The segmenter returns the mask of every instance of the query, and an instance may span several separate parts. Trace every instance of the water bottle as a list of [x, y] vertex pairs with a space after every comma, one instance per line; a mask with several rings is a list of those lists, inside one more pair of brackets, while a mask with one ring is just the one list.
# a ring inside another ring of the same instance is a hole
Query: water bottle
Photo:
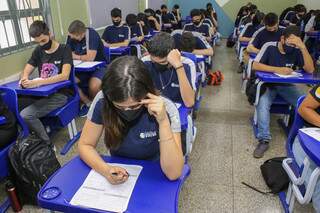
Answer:
[[320, 55], [318, 59], [316, 62], [315, 70], [314, 73], [314, 77], [319, 78], [320, 78]]
[[22, 209], [22, 205], [21, 205], [17, 195], [16, 189], [12, 182], [9, 180], [5, 183], [5, 187], [11, 204], [11, 206], [14, 212], [20, 212]]

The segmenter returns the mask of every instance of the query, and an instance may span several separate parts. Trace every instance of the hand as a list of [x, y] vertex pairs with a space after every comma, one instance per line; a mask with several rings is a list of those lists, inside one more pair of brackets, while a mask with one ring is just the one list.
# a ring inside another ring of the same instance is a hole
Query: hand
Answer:
[[181, 61], [181, 56], [180, 52], [176, 49], [174, 49], [170, 51], [167, 57], [167, 60], [169, 63], [170, 64], [175, 68], [179, 67], [183, 65]]
[[35, 88], [41, 86], [41, 78], [37, 78], [37, 79], [30, 80], [26, 80], [22, 81], [22, 86], [25, 88]]
[[72, 53], [72, 58], [75, 60], [80, 60], [80, 55], [78, 55], [73, 52]]
[[277, 71], [278, 74], [287, 75], [291, 74], [293, 71], [293, 69], [292, 68], [284, 67], [279, 67], [279, 69]]
[[103, 40], [102, 41], [104, 46], [106, 47], [110, 47], [110, 44], [109, 44]]
[[155, 21], [156, 20], [155, 17], [151, 16], [147, 17], [147, 19], [151, 21]]
[[26, 81], [27, 79], [28, 81], [28, 77], [22, 77], [19, 81], [18, 85], [19, 84], [21, 86], [22, 86], [22, 82]]
[[154, 116], [159, 124], [167, 119], [168, 119], [165, 106], [163, 99], [159, 96], [154, 95], [150, 93], [147, 94], [148, 99], [141, 100], [141, 102], [148, 110], [149, 114]]
[[112, 184], [114, 185], [121, 184], [128, 180], [129, 175], [127, 171], [124, 169], [120, 167], [116, 166], [111, 166], [109, 165], [105, 175], [106, 179]]
[[306, 48], [305, 44], [303, 42], [300, 37], [293, 35], [291, 36], [289, 36], [291, 37], [287, 39], [287, 43], [293, 45], [294, 45], [301, 50]]

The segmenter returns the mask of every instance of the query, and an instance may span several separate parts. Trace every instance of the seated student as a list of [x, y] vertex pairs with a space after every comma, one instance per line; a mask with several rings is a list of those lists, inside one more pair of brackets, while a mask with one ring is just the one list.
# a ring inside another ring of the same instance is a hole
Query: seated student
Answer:
[[118, 8], [113, 8], [111, 11], [111, 16], [113, 24], [106, 27], [103, 33], [102, 38], [103, 43], [105, 47], [125, 47], [129, 45], [130, 39], [131, 37], [130, 32], [130, 28], [122, 23], [122, 17], [121, 10]]
[[131, 35], [130, 39], [133, 40], [138, 41], [142, 41], [144, 39], [144, 35], [142, 27], [138, 21], [138, 19], [137, 15], [133, 14], [128, 14], [126, 17], [126, 22], [127, 24], [130, 28], [131, 33], [129, 34]]
[[172, 14], [174, 15], [177, 22], [177, 23], [178, 24], [174, 25], [174, 29], [181, 29], [182, 27], [182, 21], [181, 17], [180, 8], [178, 4], [175, 4], [172, 9]]
[[175, 40], [176, 48], [180, 50], [181, 51], [188, 52], [192, 53], [196, 55], [213, 56], [214, 52], [213, 49], [207, 41], [203, 38], [201, 34], [198, 35], [200, 36], [194, 36], [192, 32], [185, 32], [180, 36], [179, 41]]
[[104, 141], [112, 156], [117, 156], [128, 158], [146, 160], [158, 160], [164, 173], [168, 179], [175, 180], [180, 177], [183, 169], [184, 161], [181, 145], [181, 138], [180, 134], [181, 130], [178, 110], [172, 102], [166, 98], [159, 96], [157, 89], [156, 89], [145, 65], [137, 58], [133, 56], [124, 56], [114, 60], [109, 66], [106, 74], [103, 80], [102, 89], [95, 98], [89, 112], [80, 137], [78, 148], [81, 159], [85, 162], [93, 169], [102, 175], [112, 184], [120, 184], [126, 181], [129, 175], [125, 169], [117, 166], [113, 166], [104, 161], [98, 153], [96, 149], [97, 144], [104, 131]]
[[137, 18], [139, 24], [141, 25], [143, 32], [144, 35], [149, 35], [151, 31], [151, 28], [148, 20], [146, 15], [143, 13], [138, 13]]
[[9, 110], [6, 104], [2, 99], [1, 94], [0, 96], [0, 116], [6, 117], [5, 118], [6, 120], [4, 124], [0, 124], [0, 139], [1, 137], [0, 144], [0, 151], [4, 148], [6, 147], [16, 139], [18, 132], [15, 115]]
[[[72, 57], [74, 60], [89, 61], [106, 61], [104, 53], [104, 47], [99, 35], [93, 28], [86, 27], [84, 23], [79, 20], [74, 20], [69, 26], [68, 30], [69, 34], [67, 40], [67, 45], [71, 48], [72, 52]], [[84, 104], [80, 111], [80, 115], [85, 115], [90, 107], [91, 101], [99, 91], [101, 87], [101, 79], [105, 73], [105, 69], [101, 68], [93, 72], [81, 73], [76, 73], [76, 78], [78, 82], [79, 88], [79, 95], [81, 100]]]
[[300, 26], [300, 19], [302, 19], [306, 12], [306, 8], [305, 6], [301, 4], [296, 4], [298, 5], [294, 6], [294, 10], [287, 12], [287, 13], [284, 18], [283, 22], [285, 26], [291, 25], [295, 25]]
[[253, 16], [252, 21], [252, 23], [247, 24], [245, 28], [243, 30], [239, 37], [239, 41], [248, 42], [252, 39], [253, 34], [259, 29], [264, 26], [263, 25], [264, 14], [260, 12], [258, 12]]
[[289, 7], [285, 9], [281, 12], [281, 13], [279, 17], [279, 21], [281, 25], [282, 24], [284, 23], [284, 20], [288, 13], [294, 12], [294, 7]]
[[192, 19], [192, 23], [186, 24], [183, 29], [185, 31], [193, 31], [201, 33], [206, 39], [209, 43], [210, 41], [211, 43], [212, 37], [210, 30], [210, 26], [207, 24], [201, 22], [202, 18], [201, 11], [198, 9], [193, 9], [192, 11], [191, 9], [190, 15]]
[[268, 13], [264, 18], [264, 23], [265, 27], [260, 28], [254, 35], [247, 48], [247, 51], [253, 53], [258, 53], [264, 44], [268, 42], [274, 42], [279, 41], [283, 31], [283, 27], [279, 27], [278, 18], [278, 16], [274, 13]]
[[175, 102], [180, 103], [184, 103], [185, 106], [190, 107], [194, 106], [195, 98], [195, 89], [196, 91], [195, 81], [196, 69], [194, 63], [189, 59], [182, 57], [179, 51], [173, 48], [175, 47], [174, 40], [168, 33], [161, 32], [153, 37], [147, 44], [147, 48], [150, 55], [143, 57], [142, 60], [147, 66], [157, 89], [160, 90], [161, 94], [166, 97]]
[[[300, 37], [300, 29], [296, 26], [289, 26], [284, 30], [279, 42], [272, 42], [265, 44], [253, 63], [253, 70], [278, 73], [279, 74], [287, 75], [293, 72], [294, 68], [302, 69], [311, 74], [314, 70], [314, 65], [311, 57]], [[303, 94], [294, 84], [273, 84], [267, 86], [265, 93], [260, 97], [258, 105], [256, 106], [257, 114], [258, 132], [257, 136], [259, 143], [254, 152], [254, 158], [262, 158], [264, 153], [269, 147], [269, 143], [271, 139], [270, 128], [270, 108], [275, 97], [278, 95], [285, 99], [290, 105], [296, 106], [297, 99]]]
[[[315, 16], [313, 20], [312, 25], [307, 32], [320, 31], [320, 10], [318, 10], [315, 12]], [[316, 49], [320, 48], [319, 45], [319, 44], [316, 39], [317, 38], [312, 38], [308, 37], [306, 41], [306, 45], [309, 51], [312, 52]], [[317, 45], [319, 46], [316, 46]]]
[[257, 11], [257, 6], [252, 4], [250, 7], [249, 6], [247, 11], [248, 13], [247, 15], [242, 17], [239, 22], [239, 26], [244, 26], [252, 21], [252, 19], [254, 15]]
[[[67, 46], [59, 43], [51, 38], [48, 26], [43, 21], [36, 21], [31, 24], [29, 31], [30, 35], [38, 45], [34, 50], [31, 57], [25, 67], [21, 75], [21, 78], [19, 82], [22, 88], [32, 88], [64, 81], [69, 79], [70, 72], [73, 65], [71, 49]], [[19, 104], [26, 105], [21, 102], [25, 103], [29, 101], [31, 104], [24, 108], [20, 113], [27, 125], [30, 132], [34, 132], [41, 139], [49, 143], [49, 138], [44, 127], [39, 118], [43, 117], [52, 111], [66, 104], [68, 97], [72, 92], [69, 88], [64, 88], [47, 97], [32, 99], [28, 99], [28, 97], [19, 97]], [[29, 77], [36, 67], [38, 68], [39, 76], [40, 78], [30, 80]]]
[[[311, 90], [302, 103], [299, 108], [299, 113], [302, 117], [307, 123], [306, 126], [309, 127], [316, 127], [320, 128], [320, 84], [311, 89]], [[297, 136], [292, 147], [295, 160], [298, 164], [301, 167], [305, 158], [307, 155], [303, 149]], [[320, 181], [318, 180], [316, 184], [315, 189], [312, 196], [312, 202], [315, 212], [320, 212]], [[308, 180], [310, 179], [311, 173], [318, 167], [309, 157], [310, 165], [309, 169], [307, 172], [306, 180], [306, 184], [308, 184]]]
[[208, 14], [207, 18], [208, 18], [214, 23], [215, 27], [218, 27], [218, 21], [217, 23], [218, 19], [217, 14], [215, 10], [212, 5], [212, 3], [207, 3], [206, 8], [207, 14]]
[[203, 24], [208, 24], [210, 27], [210, 31], [211, 35], [214, 35], [216, 32], [216, 27], [215, 25], [211, 20], [208, 13], [205, 9], [200, 9], [201, 15], [201, 20]]
[[237, 15], [234, 26], [236, 28], [237, 28], [241, 25], [239, 25], [242, 18], [247, 16], [249, 11], [249, 8], [246, 6], [242, 6], [244, 7], [241, 7]]
[[161, 22], [161, 18], [158, 17], [154, 10], [153, 10], [149, 8], [149, 9], [144, 10], [144, 12], [149, 22], [149, 24], [150, 28], [154, 31], [161, 31], [161, 27], [162, 23]]
[[172, 13], [168, 12], [168, 10], [167, 6], [163, 4], [162, 6], [161, 4], [161, 14], [162, 26], [165, 32], [171, 32], [174, 28], [174, 26], [178, 24], [178, 23], [175, 17]]

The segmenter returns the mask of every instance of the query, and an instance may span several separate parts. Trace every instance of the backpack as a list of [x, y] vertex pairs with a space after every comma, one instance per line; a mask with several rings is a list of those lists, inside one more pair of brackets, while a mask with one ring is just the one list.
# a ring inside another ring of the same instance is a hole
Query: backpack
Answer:
[[10, 177], [16, 188], [19, 197], [22, 204], [28, 204], [37, 205], [37, 194], [42, 186], [51, 175], [57, 170], [61, 167], [58, 161], [52, 148], [49, 146], [47, 141], [44, 141], [35, 135], [31, 134], [29, 136], [23, 139], [19, 138], [9, 151], [9, 156], [10, 166], [9, 164]]
[[209, 85], [213, 85], [213, 86], [217, 85], [221, 85], [221, 84], [224, 79], [224, 77], [222, 73], [220, 73], [222, 72], [218, 70], [214, 72], [209, 72], [207, 78], [207, 84]]
[[[249, 105], [254, 105], [254, 104], [256, 100], [257, 87], [260, 82], [260, 80], [254, 77], [253, 77], [249, 79], [246, 86], [246, 91], [245, 91], [247, 96], [248, 102], [251, 104]], [[267, 89], [266, 84], [262, 84], [262, 85], [260, 89], [260, 97], [265, 93], [266, 89]]]
[[233, 37], [233, 32], [228, 38], [226, 44], [226, 45], [228, 48], [232, 48], [235, 44], [236, 43], [234, 38]]

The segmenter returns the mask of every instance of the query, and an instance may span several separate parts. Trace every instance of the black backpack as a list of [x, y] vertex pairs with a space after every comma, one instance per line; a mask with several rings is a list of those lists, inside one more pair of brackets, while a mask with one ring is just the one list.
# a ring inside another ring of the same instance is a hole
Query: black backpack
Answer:
[[37, 194], [41, 187], [52, 174], [61, 167], [57, 159], [53, 150], [49, 145], [47, 141], [43, 141], [35, 135], [32, 134], [27, 137], [23, 139], [18, 139], [15, 145], [13, 145], [9, 151], [10, 171], [10, 178], [14, 184], [19, 197], [22, 204], [28, 204], [37, 205]]
[[[248, 101], [251, 105], [255, 105], [254, 104], [256, 100], [256, 97], [257, 87], [260, 81], [260, 80], [255, 77], [251, 77], [248, 81], [246, 87], [246, 93]], [[261, 88], [260, 89], [260, 97], [265, 93], [266, 89], [267, 89], [266, 84], [262, 84]]]

